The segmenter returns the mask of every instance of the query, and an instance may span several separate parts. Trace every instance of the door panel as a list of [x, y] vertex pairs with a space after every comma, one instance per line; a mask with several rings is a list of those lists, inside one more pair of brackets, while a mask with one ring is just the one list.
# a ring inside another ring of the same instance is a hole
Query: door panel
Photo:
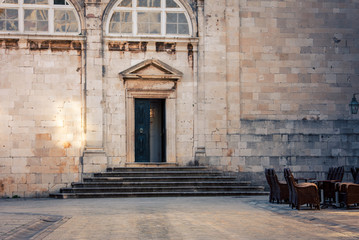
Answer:
[[158, 101], [151, 101], [150, 104], [150, 162], [162, 162], [162, 115], [162, 106], [161, 101], [156, 100]]
[[150, 146], [149, 142], [150, 120], [150, 103], [148, 100], [144, 99], [135, 99], [135, 161], [138, 162], [149, 162], [149, 150], [150, 152], [149, 146]]
[[166, 134], [165, 129], [165, 100], [161, 99], [135, 99], [135, 162], [166, 162], [165, 158], [166, 154], [165, 150], [166, 142], [165, 138]]

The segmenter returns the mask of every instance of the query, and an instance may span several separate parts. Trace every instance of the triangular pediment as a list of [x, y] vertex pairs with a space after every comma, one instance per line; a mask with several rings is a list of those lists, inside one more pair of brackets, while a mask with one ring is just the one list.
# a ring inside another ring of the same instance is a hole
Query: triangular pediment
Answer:
[[147, 80], [145, 79], [158, 80], [177, 80], [182, 77], [183, 73], [179, 71], [159, 60], [155, 59], [149, 59], [151, 60], [146, 60], [127, 69], [127, 70], [120, 72], [120, 74], [124, 80], [136, 79], [140, 79]]
[[168, 71], [153, 64], [148, 64], [150, 65], [144, 66], [144, 67], [137, 70], [132, 73], [136, 74], [157, 75], [170, 74], [172, 73]]

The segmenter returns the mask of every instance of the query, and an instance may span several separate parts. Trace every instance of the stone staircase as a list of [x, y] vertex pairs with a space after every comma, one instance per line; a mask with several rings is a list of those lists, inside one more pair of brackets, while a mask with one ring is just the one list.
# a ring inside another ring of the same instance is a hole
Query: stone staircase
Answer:
[[264, 186], [253, 186], [248, 182], [238, 181], [235, 176], [226, 175], [222, 172], [217, 170], [210, 170], [205, 167], [123, 167], [121, 168], [108, 168], [106, 172], [102, 173], [95, 173], [92, 177], [84, 178], [82, 183], [72, 183], [72, 187], [68, 188], [61, 188], [59, 193], [50, 194], [50, 197], [59, 198], [106, 198], [129, 197], [171, 197], [194, 196], [229, 196], [252, 195], [264, 195], [269, 193], [264, 191]]

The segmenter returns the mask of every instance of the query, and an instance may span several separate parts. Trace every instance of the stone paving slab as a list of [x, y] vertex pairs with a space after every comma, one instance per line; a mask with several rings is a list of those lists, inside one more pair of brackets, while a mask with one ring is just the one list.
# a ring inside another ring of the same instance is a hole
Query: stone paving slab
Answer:
[[16, 214], [0, 213], [1, 220], [0, 221], [1, 231], [0, 233], [1, 239], [7, 240], [14, 239], [42, 239], [56, 229], [58, 225], [63, 223], [68, 219], [67, 217], [57, 216], [49, 216], [34, 214]]
[[286, 204], [269, 204], [267, 196], [257, 196], [255, 197], [217, 197], [155, 198], [71, 199], [67, 200], [45, 199], [0, 199], [0, 239], [125, 239], [172, 239], [176, 240], [241, 239], [359, 239], [359, 208], [348, 210], [344, 208], [339, 209], [329, 208], [318, 211], [305, 208], [301, 211], [293, 210]]
[[22, 214], [2, 213], [0, 213], [0, 237], [1, 235], [3, 239], [4, 238], [8, 235], [9, 236], [13, 234], [18, 228], [23, 226], [24, 227], [31, 223], [32, 222], [38, 221], [40, 217], [36, 215]]

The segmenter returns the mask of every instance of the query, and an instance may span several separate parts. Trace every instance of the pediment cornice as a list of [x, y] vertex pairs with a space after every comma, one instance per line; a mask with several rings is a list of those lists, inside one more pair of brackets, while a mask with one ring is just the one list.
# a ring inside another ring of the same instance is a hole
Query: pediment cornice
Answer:
[[177, 81], [182, 77], [183, 73], [178, 70], [159, 60], [155, 59], [150, 59], [139, 63], [119, 73], [121, 77], [122, 77], [124, 81], [129, 80], [168, 80]]

